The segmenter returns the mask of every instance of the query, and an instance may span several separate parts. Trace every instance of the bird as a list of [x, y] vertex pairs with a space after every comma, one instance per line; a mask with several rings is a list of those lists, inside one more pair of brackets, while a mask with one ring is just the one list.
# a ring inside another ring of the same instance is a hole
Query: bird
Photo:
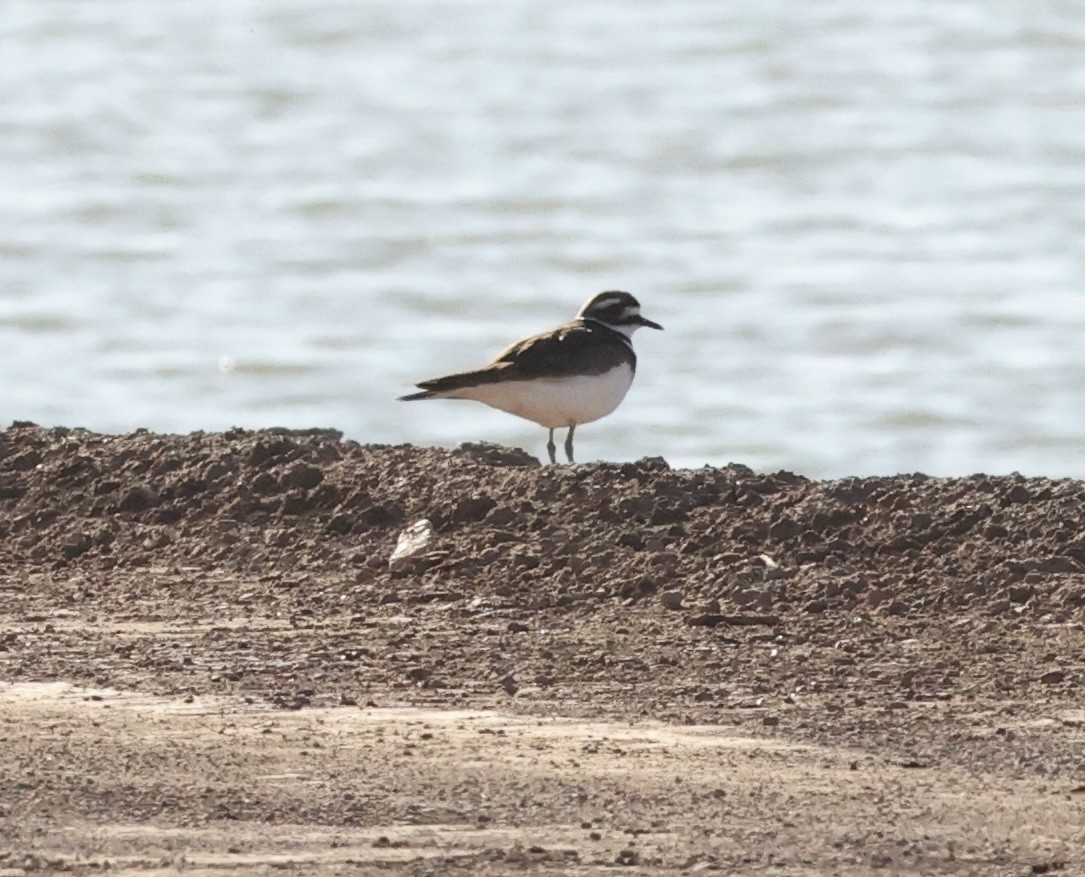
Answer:
[[399, 397], [399, 402], [432, 399], [471, 399], [534, 422], [549, 430], [547, 449], [551, 464], [557, 464], [554, 430], [568, 428], [564, 448], [569, 464], [574, 462], [573, 436], [577, 427], [613, 413], [631, 386], [637, 364], [631, 337], [641, 326], [660, 330], [664, 327], [642, 316], [638, 300], [628, 292], [614, 290], [597, 293], [584, 303], [572, 321], [507, 346], [485, 367], [422, 381], [415, 385], [421, 391]]

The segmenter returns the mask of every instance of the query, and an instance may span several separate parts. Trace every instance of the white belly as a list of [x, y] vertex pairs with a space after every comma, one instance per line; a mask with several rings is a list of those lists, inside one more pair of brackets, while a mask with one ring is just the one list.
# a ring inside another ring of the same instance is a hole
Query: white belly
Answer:
[[621, 402], [632, 383], [634, 372], [626, 363], [602, 375], [565, 377], [548, 380], [530, 380], [499, 383], [453, 391], [442, 395], [448, 398], [471, 399], [529, 420], [548, 428], [559, 428], [591, 422], [610, 414]]

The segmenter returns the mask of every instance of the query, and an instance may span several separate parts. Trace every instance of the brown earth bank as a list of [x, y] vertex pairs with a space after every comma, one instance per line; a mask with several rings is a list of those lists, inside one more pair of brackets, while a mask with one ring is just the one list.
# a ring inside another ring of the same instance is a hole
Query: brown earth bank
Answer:
[[[742, 466], [673, 471], [663, 460], [550, 467], [518, 450], [468, 444], [456, 450], [354, 444], [327, 430], [108, 436], [18, 423], [0, 434], [0, 875], [38, 871], [468, 873], [1085, 874], [1085, 482], [1012, 476], [939, 479], [916, 475], [815, 482], [790, 473], [758, 474]], [[432, 522], [433, 541], [391, 569], [399, 533], [423, 518]]]

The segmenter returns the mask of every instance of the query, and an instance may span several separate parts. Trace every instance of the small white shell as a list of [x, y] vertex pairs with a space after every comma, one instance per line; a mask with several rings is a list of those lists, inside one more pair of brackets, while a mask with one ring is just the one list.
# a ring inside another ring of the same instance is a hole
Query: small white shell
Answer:
[[421, 519], [407, 528], [399, 534], [397, 545], [389, 560], [389, 567], [394, 569], [407, 561], [418, 559], [428, 553], [435, 539], [435, 535], [432, 523], [427, 519]]

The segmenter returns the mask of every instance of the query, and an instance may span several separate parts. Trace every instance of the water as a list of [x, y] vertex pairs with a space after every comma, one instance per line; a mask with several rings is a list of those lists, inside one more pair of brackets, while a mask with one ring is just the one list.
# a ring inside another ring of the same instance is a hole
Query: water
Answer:
[[222, 429], [234, 425], [336, 426], [360, 441], [450, 444], [478, 438], [543, 450], [542, 428], [468, 403], [393, 403], [416, 380], [482, 363], [508, 342], [564, 321], [595, 290], [628, 288], [668, 331], [638, 333], [639, 376], [616, 414], [577, 432], [583, 460], [663, 455], [676, 466], [734, 462], [819, 476], [917, 471], [946, 475], [986, 471], [1085, 477], [1085, 8], [1074, 2], [1011, 3], [832, 0], [820, 3], [447, 2], [244, 0], [134, 4], [125, 0], [4, 0], [0, 23], [0, 417], [109, 431]]

